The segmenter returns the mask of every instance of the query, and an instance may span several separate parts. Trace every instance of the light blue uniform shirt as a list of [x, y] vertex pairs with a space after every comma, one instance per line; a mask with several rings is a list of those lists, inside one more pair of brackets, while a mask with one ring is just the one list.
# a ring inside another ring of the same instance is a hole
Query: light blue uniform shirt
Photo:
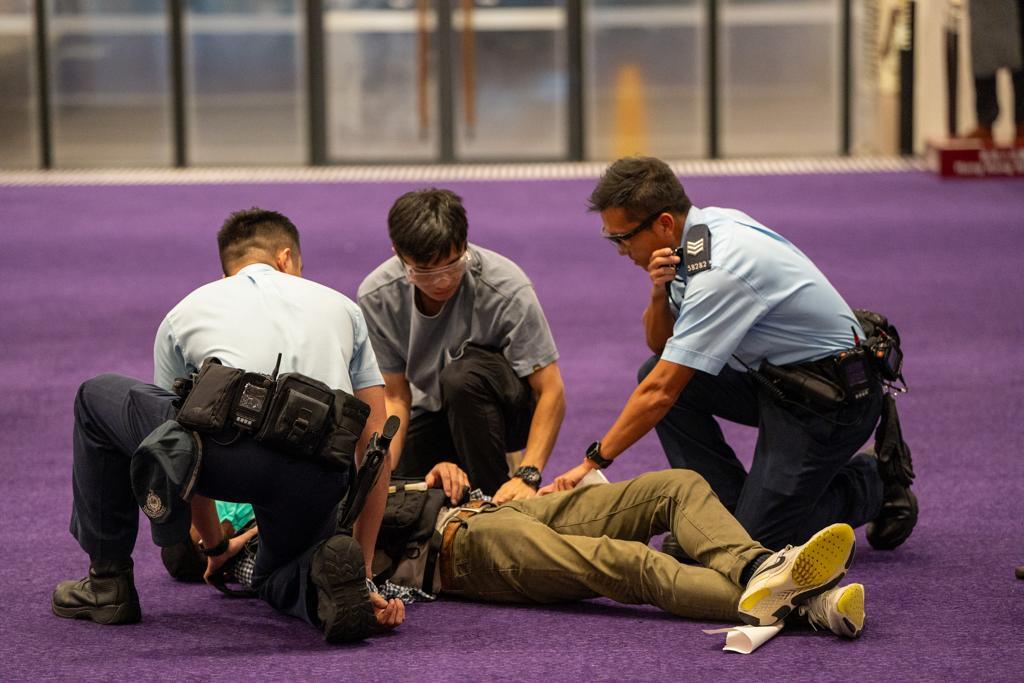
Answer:
[[764, 360], [779, 365], [815, 360], [854, 346], [854, 334], [863, 339], [863, 333], [852, 311], [819, 269], [791, 242], [739, 211], [713, 207], [703, 209], [692, 206], [687, 215], [682, 239], [685, 243], [690, 227], [703, 223], [709, 227], [711, 243], [711, 269], [687, 277], [683, 267], [670, 287], [670, 305], [676, 317], [673, 332], [662, 354], [662, 359], [716, 375], [727, 363], [739, 371], [744, 367], [731, 357], [735, 355], [754, 369]]
[[168, 313], [159, 327], [154, 344], [154, 384], [169, 389], [176, 377], [183, 377], [198, 368], [206, 357], [214, 356], [227, 366], [268, 374], [273, 370], [279, 353], [283, 353], [280, 372], [299, 372], [335, 388], [348, 392], [384, 383], [373, 350], [367, 339], [367, 327], [358, 306], [343, 294], [312, 281], [280, 272], [267, 264], [251, 264], [232, 276], [202, 286], [187, 296]]

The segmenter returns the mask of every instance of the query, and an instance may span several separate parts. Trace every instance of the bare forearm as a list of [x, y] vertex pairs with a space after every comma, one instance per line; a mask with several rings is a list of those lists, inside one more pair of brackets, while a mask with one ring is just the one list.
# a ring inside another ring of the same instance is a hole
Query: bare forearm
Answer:
[[663, 286], [656, 286], [653, 291], [650, 302], [644, 312], [643, 319], [645, 329], [646, 343], [653, 353], [662, 353], [667, 340], [671, 337], [675, 323], [668, 301], [668, 297]]
[[602, 457], [611, 459], [622, 453], [652, 429], [666, 415], [675, 399], [659, 391], [646, 390], [640, 385], [634, 392], [613, 425], [601, 440]]
[[[368, 493], [361, 511], [353, 526], [353, 536], [362, 549], [367, 577], [372, 576], [372, 557], [386, 501], [388, 483], [390, 479], [390, 459], [382, 464], [378, 479], [373, 489]], [[357, 396], [371, 407], [371, 412], [364, 429], [357, 453], [357, 463], [361, 468], [365, 465], [365, 449], [370, 437], [374, 433], [381, 433], [387, 418], [386, 390], [378, 385], [356, 391]]]
[[214, 500], [197, 494], [193, 496], [191, 503], [192, 523], [206, 548], [212, 548], [218, 545], [223, 539], [223, 533], [216, 510]]
[[564, 392], [560, 386], [557, 390], [547, 391], [539, 396], [531, 422], [530, 430], [522, 464], [536, 467], [540, 470], [544, 469], [556, 442], [565, 414], [565, 403]]
[[694, 374], [694, 369], [664, 360], [659, 360], [649, 374], [635, 389], [612, 427], [601, 440], [601, 455], [606, 458], [614, 458], [625, 450], [653, 428], [666, 414], [678, 398]]
[[390, 480], [390, 467], [385, 463], [374, 487], [367, 496], [364, 506], [353, 526], [353, 536], [360, 546], [363, 553], [367, 577], [372, 579], [372, 567], [373, 555], [377, 538], [387, 499], [387, 492]]
[[384, 373], [385, 387], [384, 401], [388, 415], [398, 417], [400, 421], [399, 430], [393, 438], [390, 447], [390, 453], [391, 469], [396, 468], [401, 455], [409, 425], [412, 397], [410, 384], [404, 374], [400, 372]]
[[385, 400], [388, 416], [397, 416], [400, 420], [400, 426], [398, 431], [392, 439], [390, 447], [390, 464], [392, 471], [397, 465], [401, 454], [408, 428], [408, 425], [411, 414], [410, 400], [405, 400], [388, 396]]

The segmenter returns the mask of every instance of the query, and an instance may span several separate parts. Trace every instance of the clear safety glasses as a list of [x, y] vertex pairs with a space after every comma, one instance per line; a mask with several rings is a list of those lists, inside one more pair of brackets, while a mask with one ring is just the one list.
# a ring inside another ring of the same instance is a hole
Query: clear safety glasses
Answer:
[[471, 260], [470, 252], [466, 251], [451, 263], [437, 268], [429, 269], [422, 269], [411, 266], [403, 262], [408, 282], [418, 285], [430, 285], [446, 279], [451, 281], [460, 278], [464, 273]]

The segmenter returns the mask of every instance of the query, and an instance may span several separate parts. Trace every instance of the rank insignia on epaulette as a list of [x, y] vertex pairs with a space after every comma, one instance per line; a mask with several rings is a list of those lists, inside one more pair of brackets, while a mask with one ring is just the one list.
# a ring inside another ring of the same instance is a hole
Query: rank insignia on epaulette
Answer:
[[683, 245], [677, 252], [682, 251], [686, 274], [689, 276], [711, 269], [710, 233], [707, 224], [699, 224], [689, 228]]

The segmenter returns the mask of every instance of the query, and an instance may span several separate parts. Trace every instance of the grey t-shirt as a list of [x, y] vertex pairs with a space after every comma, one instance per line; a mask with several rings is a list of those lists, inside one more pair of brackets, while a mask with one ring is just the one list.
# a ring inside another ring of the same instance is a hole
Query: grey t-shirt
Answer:
[[414, 302], [414, 287], [406, 279], [404, 266], [396, 256], [387, 260], [365, 278], [358, 290], [358, 302], [366, 321], [370, 340], [382, 373], [402, 372], [411, 384], [413, 413], [441, 410], [439, 374], [450, 362], [461, 357], [466, 345], [470, 343], [500, 351], [519, 377], [524, 377], [557, 360], [558, 354], [550, 329], [530, 281], [522, 270], [510, 260], [492, 251], [469, 244], [470, 261], [458, 291], [435, 316], [426, 316], [419, 311]]

